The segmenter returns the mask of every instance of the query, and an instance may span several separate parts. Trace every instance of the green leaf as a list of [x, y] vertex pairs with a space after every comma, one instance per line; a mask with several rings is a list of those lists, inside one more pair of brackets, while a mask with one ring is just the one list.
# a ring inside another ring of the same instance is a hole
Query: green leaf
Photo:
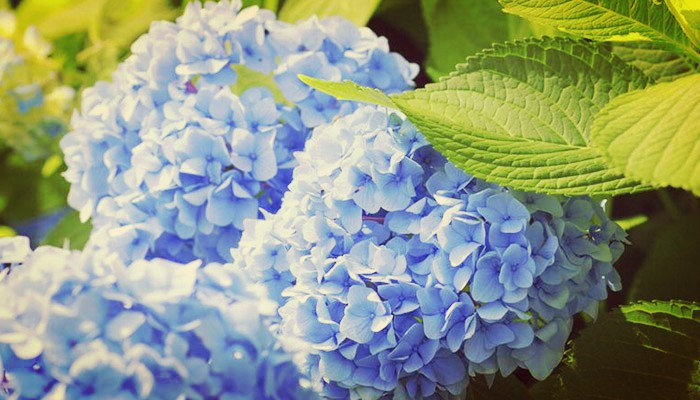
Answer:
[[455, 65], [464, 62], [466, 57], [487, 48], [492, 47], [494, 43], [500, 43], [511, 40], [523, 39], [535, 36], [552, 35], [557, 32], [549, 27], [532, 23], [520, 17], [503, 13], [499, 4], [495, 1], [471, 0], [420, 0], [428, 35], [429, 44], [425, 67], [428, 74], [434, 81], [454, 70]]
[[306, 19], [316, 14], [319, 18], [323, 17], [336, 15], [345, 17], [360, 26], [364, 26], [373, 14], [381, 0], [365, 0], [361, 1], [351, 0], [326, 0], [322, 1], [314, 0], [285, 0], [279, 13], [279, 19], [285, 21], [293, 23], [303, 19]]
[[700, 3], [696, 0], [666, 0], [669, 9], [674, 16], [685, 33], [695, 46], [700, 46]]
[[583, 331], [581, 336], [573, 340], [567, 363], [559, 372], [534, 387], [532, 392], [537, 399], [666, 399], [673, 400], [700, 398], [700, 304], [676, 301], [672, 302], [644, 302], [624, 306], [606, 315]]
[[446, 75], [453, 70], [455, 65], [464, 61], [467, 55], [474, 54], [499, 42], [503, 42], [510, 39], [508, 21], [497, 2], [480, 0], [421, 0], [423, 14], [428, 31], [429, 48], [425, 66], [431, 78], [436, 81], [438, 77]]
[[230, 66], [236, 73], [238, 77], [235, 84], [231, 86], [231, 91], [239, 96], [246, 90], [253, 87], [264, 87], [271, 91], [275, 99], [275, 101], [288, 104], [288, 102], [274, 80], [274, 77], [272, 73], [266, 74], [251, 69], [241, 64], [238, 64]]
[[18, 25], [22, 29], [29, 25], [35, 25], [44, 38], [55, 39], [64, 35], [87, 30], [102, 10], [105, 0], [23, 0], [17, 10]]
[[700, 196], [700, 117], [700, 74], [695, 74], [670, 82], [657, 84], [646, 89], [621, 96], [610, 102], [594, 119], [592, 135], [595, 144], [601, 151], [605, 151], [612, 165], [624, 172], [626, 176], [656, 185], [681, 187]]
[[669, 300], [678, 299], [700, 301], [700, 269], [697, 264], [700, 259], [700, 248], [697, 244], [700, 239], [700, 215], [684, 215], [682, 219], [677, 220], [664, 224], [659, 224], [652, 220], [655, 239], [652, 243], [643, 264], [636, 273], [630, 287], [627, 297], [628, 301], [645, 300]]
[[279, 5], [279, 0], [243, 0], [243, 8], [252, 6], [256, 6], [267, 9], [277, 12]]
[[660, 82], [671, 81], [695, 73], [700, 72], [700, 64], [686, 55], [666, 50], [662, 45], [652, 42], [614, 42], [612, 45], [612, 51], [624, 61], [638, 68], [655, 81]]
[[3, 183], [0, 187], [0, 198], [8, 199], [6, 206], [2, 211], [2, 218], [8, 223], [21, 223], [37, 216], [50, 213], [58, 210], [65, 206], [69, 187], [68, 183], [58, 174], [54, 174], [48, 177], [42, 177], [41, 170], [43, 163], [42, 159], [31, 162], [27, 162], [17, 153], [0, 154], [0, 174]]
[[331, 82], [322, 80], [304, 75], [298, 75], [299, 79], [303, 82], [316, 89], [334, 96], [340, 100], [348, 100], [369, 103], [392, 108], [398, 108], [391, 98], [379, 90], [374, 88], [360, 86], [351, 81], [335, 82]]
[[344, 99], [369, 102], [389, 107], [393, 105], [404, 112], [434, 146], [453, 163], [478, 178], [523, 190], [570, 195], [612, 195], [649, 189], [608, 166], [601, 152], [591, 146], [589, 134], [592, 117], [612, 98], [633, 89], [644, 87], [648, 79], [640, 71], [627, 65], [606, 50], [584, 41], [545, 38], [501, 45], [470, 58], [448, 77], [426, 88], [387, 97], [379, 92], [348, 83], [335, 83], [307, 80], [313, 87]]
[[47, 235], [41, 244], [62, 247], [66, 245], [73, 249], [82, 249], [87, 241], [91, 232], [92, 227], [89, 221], [85, 223], [80, 222], [78, 211], [69, 211], [57, 224]]
[[93, 43], [109, 42], [118, 47], [126, 49], [138, 36], [147, 31], [152, 21], [159, 20], [169, 20], [175, 18], [178, 12], [175, 8], [171, 7], [169, 0], [101, 0], [104, 4], [96, 18], [96, 22], [91, 25], [90, 36]]
[[542, 24], [549, 25], [569, 33], [590, 39], [619, 41], [626, 40], [645, 40], [667, 44], [700, 61], [700, 56], [692, 46], [690, 41], [676, 21], [673, 15], [661, 1], [615, 0], [500, 0], [505, 12], [516, 14]]
[[647, 222], [649, 218], [645, 215], [635, 215], [630, 217], [621, 219], [615, 221], [620, 227], [626, 231], [643, 224]]
[[522, 190], [571, 195], [611, 195], [645, 190], [638, 182], [626, 178], [608, 166], [602, 154], [591, 146], [589, 134], [592, 117], [612, 98], [633, 89], [644, 87], [648, 79], [638, 70], [628, 66], [607, 51], [589, 42], [546, 38], [499, 46], [469, 59], [447, 78], [420, 90], [392, 96], [393, 100], [424, 134], [431, 143], [453, 163], [476, 177]]

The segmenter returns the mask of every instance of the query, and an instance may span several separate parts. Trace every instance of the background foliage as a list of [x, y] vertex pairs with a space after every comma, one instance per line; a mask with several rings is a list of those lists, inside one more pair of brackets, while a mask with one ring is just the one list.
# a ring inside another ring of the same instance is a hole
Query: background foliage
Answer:
[[[293, 21], [312, 15], [343, 15], [388, 37], [393, 49], [422, 66], [418, 91], [389, 96], [349, 84], [309, 83], [338, 96], [400, 108], [451, 161], [478, 177], [519, 189], [565, 195], [590, 194], [607, 201], [608, 212], [628, 228], [631, 244], [618, 265], [626, 289], [610, 298], [599, 323], [580, 320], [565, 361], [553, 376], [540, 383], [523, 374], [489, 382], [474, 380], [467, 395], [469, 399], [578, 398], [700, 398], [700, 304], [700, 269], [697, 264], [700, 235], [700, 145], [700, 2], [688, 0], [644, 1], [622, 0], [375, 0], [367, 1], [251, 0], [243, 2], [278, 11], [282, 20]], [[79, 90], [105, 78], [128, 53], [129, 45], [155, 20], [174, 18], [185, 4], [174, 0], [27, 0], [19, 2], [0, 1], [0, 8], [14, 8], [19, 32], [32, 25], [54, 46], [50, 57], [60, 82]], [[33, 159], [12, 147], [4, 129], [0, 133], [0, 235], [26, 234], [43, 243], [81, 247], [90, 231], [65, 205], [67, 186], [61, 177], [61, 157], [54, 142], [43, 143], [47, 151]]]

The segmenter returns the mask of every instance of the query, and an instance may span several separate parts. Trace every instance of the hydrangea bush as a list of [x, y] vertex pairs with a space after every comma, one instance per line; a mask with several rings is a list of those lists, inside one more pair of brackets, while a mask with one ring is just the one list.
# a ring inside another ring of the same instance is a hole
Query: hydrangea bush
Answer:
[[26, 399], [50, 398], [91, 399], [113, 398], [188, 399], [299, 399], [316, 397], [302, 385], [301, 378], [289, 355], [280, 349], [265, 322], [275, 310], [274, 304], [254, 290], [244, 274], [225, 265], [212, 263], [200, 267], [199, 260], [185, 265], [162, 259], [142, 260], [126, 265], [117, 257], [100, 250], [81, 252], [42, 246], [31, 252], [26, 238], [0, 239], [0, 263], [12, 267], [4, 270], [0, 286], [0, 369], [5, 368], [3, 387], [9, 398]]
[[301, 362], [317, 389], [329, 398], [428, 398], [461, 393], [475, 374], [510, 374], [518, 367], [526, 369], [537, 379], [545, 379], [561, 360], [574, 315], [582, 311], [595, 318], [600, 301], [607, 297], [607, 289], [620, 290], [619, 276], [611, 264], [622, 254], [625, 232], [607, 217], [601, 206], [588, 197], [563, 198], [515, 191], [473, 178], [446, 161], [403, 116], [382, 108], [364, 107], [330, 124], [317, 127], [302, 154], [279, 213], [264, 220], [248, 220], [238, 249], [234, 250], [234, 265], [245, 269], [281, 303], [280, 337], [293, 347], [304, 347], [307, 355]]
[[330, 80], [348, 79], [392, 93], [412, 87], [418, 67], [388, 49], [387, 40], [342, 18], [310, 19], [294, 24], [279, 21], [273, 12], [253, 7], [242, 9], [240, 0], [216, 2], [191, 3], [175, 23], [157, 22], [131, 46], [132, 55], [121, 64], [110, 82], [100, 82], [83, 92], [81, 111], [72, 118], [72, 130], [61, 142], [68, 168], [64, 175], [71, 185], [68, 201], [85, 220], [91, 217], [95, 229], [91, 241], [111, 244], [125, 261], [157, 257], [183, 262], [199, 259], [209, 262], [230, 261], [230, 250], [239, 240], [245, 218], [258, 218], [261, 210], [276, 212], [295, 163], [292, 153], [302, 149], [310, 129], [356, 108], [352, 102], [340, 102], [307, 86], [296, 78], [299, 73]]
[[52, 48], [51, 44], [43, 39], [33, 25], [22, 31], [18, 30], [15, 13], [5, 10], [0, 10], [0, 108], [4, 111], [0, 117], [0, 144], [10, 146], [19, 152], [25, 159], [32, 160], [45, 157], [51, 154], [52, 144], [60, 133], [65, 132], [65, 124], [73, 104], [74, 90], [67, 86], [59, 85], [58, 66], [55, 60], [49, 58]]

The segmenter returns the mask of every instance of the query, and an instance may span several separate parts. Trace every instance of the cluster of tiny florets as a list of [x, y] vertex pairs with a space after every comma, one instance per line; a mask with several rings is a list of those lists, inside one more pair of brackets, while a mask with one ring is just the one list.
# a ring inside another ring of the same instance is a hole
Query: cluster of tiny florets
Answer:
[[72, 118], [72, 130], [61, 142], [68, 168], [64, 175], [71, 185], [68, 203], [80, 212], [83, 220], [91, 218], [95, 228], [92, 241], [110, 245], [126, 260], [157, 257], [183, 262], [199, 259], [219, 262], [230, 261], [230, 249], [238, 243], [245, 218], [258, 218], [262, 210], [276, 212], [295, 163], [292, 153], [302, 149], [310, 129], [356, 108], [353, 102], [340, 102], [307, 86], [297, 78], [298, 73], [328, 80], [348, 79], [392, 93], [410, 88], [418, 67], [389, 50], [386, 40], [341, 18], [311, 19], [292, 25], [278, 20], [273, 12], [253, 7], [242, 9], [240, 0], [189, 4], [177, 22], [157, 22], [131, 46], [132, 55], [121, 64], [110, 82], [100, 82], [83, 92], [81, 111]]
[[233, 264], [248, 270], [283, 305], [279, 311], [281, 339], [305, 348], [307, 355], [303, 363], [318, 391], [331, 398], [378, 398], [386, 395], [401, 398], [427, 398], [436, 394], [461, 393], [474, 374], [511, 374], [517, 367], [528, 369], [536, 379], [544, 379], [560, 361], [571, 329], [573, 315], [582, 311], [595, 317], [599, 301], [607, 297], [607, 288], [619, 289], [619, 278], [611, 263], [622, 253], [625, 234], [590, 197], [565, 198], [517, 192], [473, 178], [444, 160], [403, 116], [368, 106], [330, 124], [316, 128], [298, 162], [290, 188], [278, 213], [265, 220], [248, 221]]
[[6, 266], [0, 279], [0, 370], [5, 369], [0, 397], [27, 399], [52, 398], [83, 399], [173, 399], [177, 398], [200, 399], [227, 398], [276, 399], [314, 398], [314, 394], [302, 385], [302, 378], [289, 356], [281, 350], [266, 323], [275, 309], [275, 305], [253, 290], [245, 275], [227, 265], [212, 263], [201, 267], [199, 261], [183, 264], [161, 259], [142, 260], [126, 265], [112, 255], [101, 252], [82, 252], [42, 246], [31, 253], [26, 238], [0, 239], [0, 263]]

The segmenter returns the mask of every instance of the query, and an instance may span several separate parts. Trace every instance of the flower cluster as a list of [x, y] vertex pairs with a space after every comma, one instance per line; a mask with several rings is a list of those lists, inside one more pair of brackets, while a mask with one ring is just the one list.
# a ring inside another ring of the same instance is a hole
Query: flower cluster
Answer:
[[21, 32], [17, 29], [15, 15], [10, 11], [0, 9], [0, 109], [4, 110], [0, 118], [0, 144], [11, 146], [24, 157], [30, 160], [48, 156], [52, 141], [55, 143], [57, 135], [65, 130], [75, 91], [68, 86], [59, 86], [56, 62], [50, 59], [51, 45], [42, 39], [36, 29], [32, 26]]
[[5, 370], [4, 389], [11, 398], [34, 399], [42, 398], [97, 399], [107, 398], [190, 399], [232, 398], [249, 399], [293, 399], [314, 398], [314, 394], [300, 384], [301, 377], [290, 357], [279, 348], [265, 322], [274, 311], [274, 304], [251, 289], [244, 274], [225, 265], [213, 263], [200, 267], [198, 261], [183, 265], [162, 259], [140, 260], [126, 267], [116, 258], [97, 252], [80, 252], [50, 247], [41, 247], [30, 253], [17, 251], [26, 247], [26, 239], [17, 238], [0, 243], [0, 260], [16, 263], [13, 271], [0, 282], [0, 371]]
[[111, 83], [100, 82], [83, 93], [81, 113], [73, 115], [72, 130], [61, 142], [68, 168], [64, 175], [71, 185], [68, 203], [80, 211], [82, 220], [93, 217], [93, 242], [110, 243], [125, 260], [159, 257], [185, 263], [198, 258], [208, 262], [230, 261], [230, 249], [238, 242], [245, 218], [259, 218], [261, 210], [275, 212], [288, 185], [295, 162], [292, 152], [302, 149], [310, 129], [356, 108], [352, 102], [340, 102], [305, 85], [297, 77], [298, 73], [328, 80], [348, 79], [392, 93], [410, 88], [418, 67], [389, 50], [386, 39], [340, 18], [311, 19], [294, 24], [278, 21], [273, 12], [253, 7], [242, 9], [240, 0], [188, 4], [186, 11], [175, 23], [157, 22], [131, 46], [132, 55], [118, 67]]
[[234, 265], [248, 270], [281, 303], [281, 337], [299, 339], [306, 347], [305, 367], [317, 389], [330, 398], [378, 398], [389, 395], [399, 398], [425, 398], [435, 395], [458, 394], [465, 389], [470, 375], [502, 373], [505, 377], [519, 367], [528, 369], [535, 378], [544, 379], [559, 362], [572, 327], [572, 316], [582, 311], [595, 317], [599, 301], [607, 297], [607, 288], [619, 290], [619, 277], [611, 264], [622, 254], [625, 234], [590, 197], [559, 198], [541, 194], [522, 193], [477, 180], [445, 161], [404, 117], [381, 109], [365, 106], [331, 124], [316, 128], [303, 153], [279, 212], [265, 220], [249, 220], [235, 255]]

